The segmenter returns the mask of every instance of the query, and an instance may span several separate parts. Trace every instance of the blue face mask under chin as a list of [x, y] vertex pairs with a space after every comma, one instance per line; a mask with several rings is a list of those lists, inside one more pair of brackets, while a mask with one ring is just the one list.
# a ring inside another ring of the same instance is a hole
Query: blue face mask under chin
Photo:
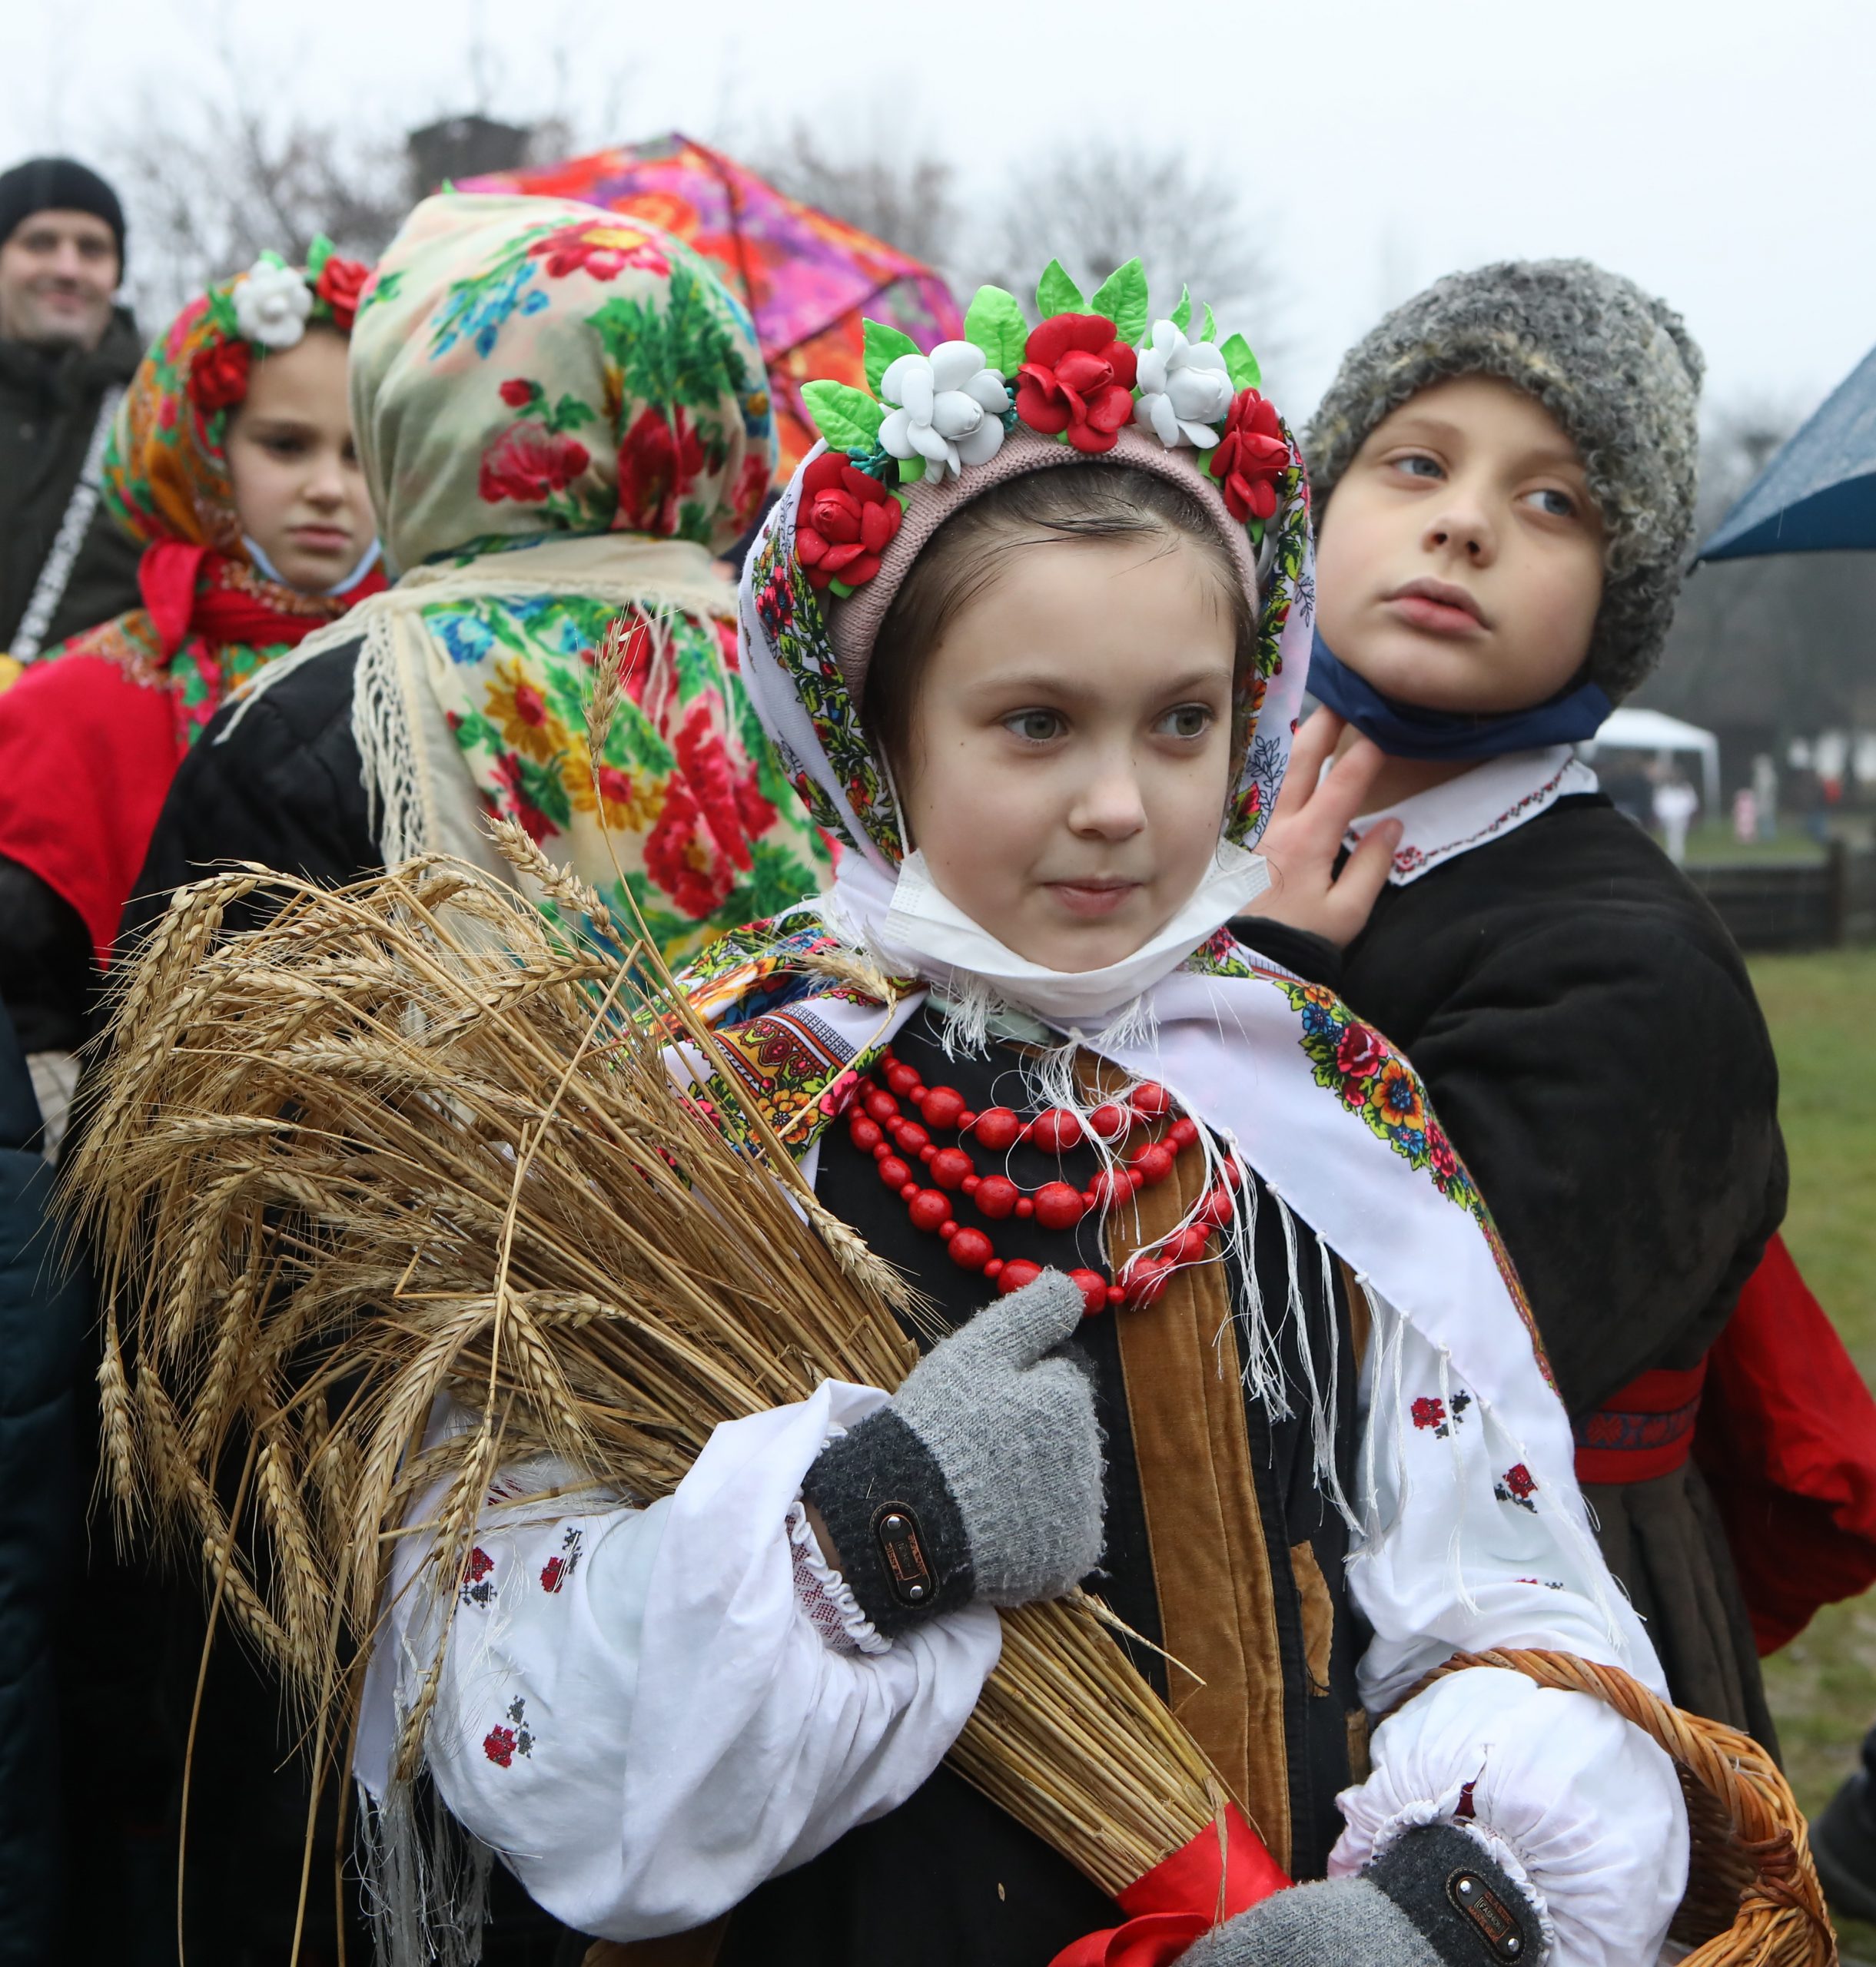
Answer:
[[1313, 641], [1307, 687], [1322, 705], [1343, 717], [1392, 756], [1423, 759], [1473, 761], [1592, 738], [1612, 712], [1613, 704], [1599, 685], [1589, 682], [1573, 682], [1547, 701], [1522, 710], [1499, 713], [1452, 712], [1402, 704], [1384, 696], [1336, 657], [1317, 632]]

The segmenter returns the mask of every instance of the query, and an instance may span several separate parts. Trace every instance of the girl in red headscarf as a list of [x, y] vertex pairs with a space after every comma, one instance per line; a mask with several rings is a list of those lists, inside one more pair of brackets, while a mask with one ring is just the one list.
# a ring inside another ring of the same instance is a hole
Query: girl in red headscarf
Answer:
[[144, 544], [139, 572], [143, 605], [47, 652], [0, 695], [0, 988], [30, 1055], [72, 1050], [174, 770], [224, 697], [262, 666], [384, 585], [368, 495], [352, 443], [345, 374], [353, 313], [367, 270], [319, 241], [303, 271], [271, 254], [191, 301], [147, 354], [128, 390], [105, 454], [105, 494], [121, 525]]

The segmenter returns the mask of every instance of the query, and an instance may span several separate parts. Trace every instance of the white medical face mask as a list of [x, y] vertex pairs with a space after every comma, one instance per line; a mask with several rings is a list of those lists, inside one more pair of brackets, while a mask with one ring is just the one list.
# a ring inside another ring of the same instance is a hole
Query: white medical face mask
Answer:
[[1269, 884], [1268, 868], [1260, 855], [1222, 841], [1204, 879], [1164, 928], [1137, 950], [1113, 964], [1088, 972], [1061, 972], [1031, 962], [984, 930], [940, 893], [918, 851], [905, 858], [896, 881], [858, 852], [844, 855], [830, 903], [890, 967], [920, 974], [939, 985], [975, 977], [1001, 998], [1058, 1026], [1100, 1027], [1167, 974]]

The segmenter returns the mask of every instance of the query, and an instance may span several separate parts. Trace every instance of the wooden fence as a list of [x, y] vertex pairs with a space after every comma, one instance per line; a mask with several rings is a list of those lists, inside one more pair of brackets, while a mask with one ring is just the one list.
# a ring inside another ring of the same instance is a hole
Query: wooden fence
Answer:
[[1739, 947], [1749, 950], [1796, 950], [1876, 942], [1876, 849], [1852, 849], [1842, 841], [1834, 841], [1824, 861], [1760, 861], [1689, 866], [1686, 872], [1715, 907]]

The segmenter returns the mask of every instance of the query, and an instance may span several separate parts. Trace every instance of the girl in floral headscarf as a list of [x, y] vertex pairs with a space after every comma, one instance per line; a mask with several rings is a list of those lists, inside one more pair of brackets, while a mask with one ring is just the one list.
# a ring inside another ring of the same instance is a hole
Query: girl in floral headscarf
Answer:
[[144, 358], [121, 406], [105, 453], [104, 494], [120, 525], [143, 546], [138, 570], [142, 605], [46, 652], [0, 697], [0, 989], [34, 1053], [68, 1050], [77, 1040], [96, 964], [105, 960], [174, 768], [227, 693], [383, 582], [368, 502], [353, 448], [344, 384], [347, 344], [365, 267], [337, 257], [319, 240], [304, 272], [271, 254], [191, 301]]
[[[421, 204], [388, 250], [360, 305], [352, 356], [352, 399], [362, 460], [399, 582], [271, 675], [183, 773], [156, 838], [134, 918], [211, 860], [248, 858], [336, 881], [423, 850], [447, 850], [510, 877], [485, 830], [491, 814], [511, 819], [614, 901], [622, 883], [667, 952], [689, 953], [716, 930], [791, 904], [822, 885], [829, 852], [774, 768], [735, 669], [735, 594], [709, 561], [749, 527], [772, 474], [774, 440], [762, 363], [750, 320], [702, 261], [656, 229], [557, 200], [444, 194]], [[625, 690], [597, 760], [590, 756], [585, 715], [609, 624], [626, 616]]]
[[[1662, 1684], [1645, 1631], [1612, 1587], [1573, 1482], [1569, 1429], [1490, 1219], [1404, 1060], [1333, 996], [1260, 955], [1228, 927], [1268, 878], [1253, 846], [1280, 789], [1311, 648], [1314, 584], [1303, 468], [1247, 345], [1184, 306], [1154, 321], [1137, 260], [1086, 300], [1058, 264], [1043, 274], [1033, 330], [1011, 294], [981, 291], [960, 340], [930, 350], [870, 328], [867, 391], [819, 381], [804, 393], [826, 440], [797, 470], [744, 568], [740, 656], [749, 693], [802, 799], [846, 847], [828, 897], [721, 940], [685, 977], [722, 1040], [711, 1070], [672, 1056], [732, 1131], [759, 1110], [829, 1212], [915, 1285], [948, 1332], [895, 1392], [839, 1384], [719, 1426], [672, 1495], [646, 1504], [550, 1459], [509, 1466], [477, 1517], [468, 1566], [427, 1565], [423, 1534], [397, 1539], [355, 1742], [393, 1963], [427, 1959], [413, 1901], [434, 1879], [450, 1931], [474, 1931], [467, 1866], [419, 1864], [396, 1746], [417, 1727], [437, 1798], [557, 1917], [581, 1932], [715, 1967], [1605, 1967], [1654, 1958], [1686, 1876], [1687, 1829], [1668, 1758], [1612, 1709], [1489, 1667], [1421, 1684], [1450, 1657], [1502, 1646], [1565, 1650]], [[1060, 1597], [1099, 1567], [1100, 1586], [1227, 1796], [1217, 1822], [1113, 1899], [942, 1764], [999, 1654], [998, 1610]], [[412, 1502], [413, 1531], [436, 1524], [435, 1494]], [[1300, 1885], [1267, 1897], [1273, 1859]]]

